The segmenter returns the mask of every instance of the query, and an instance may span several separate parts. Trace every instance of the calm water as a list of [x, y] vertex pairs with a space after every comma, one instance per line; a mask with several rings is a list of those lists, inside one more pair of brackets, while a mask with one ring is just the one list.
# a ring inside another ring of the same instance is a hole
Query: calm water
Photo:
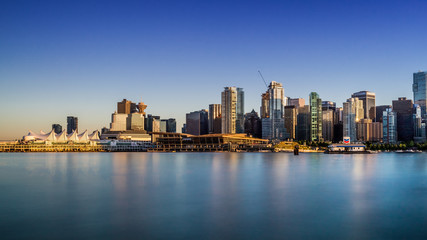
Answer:
[[0, 225], [1, 239], [25, 238], [40, 239], [280, 239], [427, 239], [427, 154], [397, 154], [389, 153], [366, 155], [346, 155], [302, 154], [298, 156], [281, 153], [26, 153], [2, 153], [0, 157]]

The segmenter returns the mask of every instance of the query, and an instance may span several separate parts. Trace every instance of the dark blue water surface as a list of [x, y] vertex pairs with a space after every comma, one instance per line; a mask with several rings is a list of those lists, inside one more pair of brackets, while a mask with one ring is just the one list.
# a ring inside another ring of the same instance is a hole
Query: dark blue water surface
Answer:
[[296, 156], [283, 153], [1, 153], [0, 158], [0, 239], [230, 239], [427, 239], [427, 154], [402, 154], [388, 153], [365, 155], [345, 155], [303, 154]]

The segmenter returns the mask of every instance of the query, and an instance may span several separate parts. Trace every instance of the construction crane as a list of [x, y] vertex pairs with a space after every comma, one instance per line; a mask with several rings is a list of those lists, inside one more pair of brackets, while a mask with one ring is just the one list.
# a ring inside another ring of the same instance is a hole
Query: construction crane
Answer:
[[261, 72], [260, 71], [259, 69], [258, 72], [265, 84], [268, 89], [268, 86]]

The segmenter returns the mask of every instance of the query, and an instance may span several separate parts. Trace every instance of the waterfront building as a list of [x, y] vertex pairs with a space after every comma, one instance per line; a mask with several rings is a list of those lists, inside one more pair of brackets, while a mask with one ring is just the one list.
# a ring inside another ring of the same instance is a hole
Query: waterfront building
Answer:
[[287, 106], [295, 106], [296, 108], [303, 107], [305, 105], [305, 101], [304, 98], [289, 98], [288, 101]]
[[62, 126], [59, 124], [52, 124], [52, 131], [53, 129], [55, 133], [58, 134], [62, 132]]
[[160, 132], [167, 132], [167, 119], [161, 119], [160, 122]]
[[392, 111], [392, 108], [387, 108], [383, 113], [383, 142], [386, 143], [391, 143], [393, 144], [397, 143], [398, 132], [397, 131], [397, 113]]
[[305, 106], [298, 108], [297, 119], [296, 135], [297, 139], [302, 141], [306, 141], [310, 140], [310, 119], [311, 121], [310, 112], [310, 108], [307, 104]]
[[343, 140], [343, 108], [341, 107], [337, 107], [334, 112], [334, 117], [333, 142], [339, 142]]
[[262, 138], [271, 140], [276, 139], [284, 140], [286, 138], [285, 134], [284, 117], [284, 112], [285, 100], [284, 89], [281, 83], [276, 82], [272, 81], [269, 86], [267, 91], [262, 100], [264, 101], [264, 97], [265, 96], [268, 96], [268, 105], [267, 118], [262, 118]]
[[136, 112], [137, 112], [137, 108], [136, 104], [126, 99], [123, 99], [122, 102], [118, 102], [117, 105], [117, 113], [120, 114], [130, 114]]
[[382, 123], [377, 122], [373, 122], [372, 119], [367, 118], [369, 119], [361, 119], [357, 124], [357, 128], [356, 126], [357, 132], [357, 137], [359, 141], [367, 142], [368, 141], [373, 142], [377, 142], [382, 140], [383, 136], [382, 131], [383, 133], [382, 124]]
[[208, 111], [204, 109], [201, 109], [203, 110], [191, 112], [186, 114], [186, 132], [187, 134], [196, 135], [201, 135], [208, 134]]
[[246, 134], [256, 138], [261, 138], [262, 136], [262, 122], [258, 115], [258, 113], [253, 110], [249, 113], [246, 113], [245, 116], [245, 124], [244, 122], [245, 132]]
[[166, 132], [175, 133], [176, 133], [176, 119], [172, 118], [170, 118], [165, 121], [167, 121], [167, 125]]
[[323, 141], [322, 132], [322, 101], [318, 94], [315, 92], [311, 92], [309, 96], [310, 108], [310, 141]]
[[393, 107], [390, 105], [379, 105], [381, 106], [376, 106], [376, 116], [375, 121], [378, 122], [382, 123], [383, 121], [383, 113], [386, 109], [391, 108]]
[[210, 104], [209, 107], [209, 133], [221, 133], [221, 104]]
[[414, 139], [413, 113], [413, 104], [412, 100], [406, 99], [405, 97], [401, 97], [397, 99], [399, 100], [393, 100], [392, 104], [393, 108], [392, 106], [393, 111], [397, 114], [397, 136], [398, 136], [397, 140], [400, 141], [410, 141]]
[[154, 116], [150, 114], [149, 113], [145, 119], [145, 127], [146, 131], [151, 132], [159, 132], [160, 130], [160, 116]]
[[413, 116], [414, 136], [414, 141], [417, 142], [425, 142], [426, 140], [426, 129], [425, 127], [426, 125], [422, 118], [422, 112], [421, 108], [418, 104], [414, 104]]
[[357, 139], [356, 124], [362, 119], [364, 115], [363, 108], [363, 102], [357, 98], [350, 98], [345, 102], [343, 104], [343, 137], [350, 137], [350, 142], [355, 142]]
[[261, 97], [262, 97], [260, 111], [261, 119], [268, 118], [269, 118], [269, 108], [270, 98], [268, 90], [267, 92], [262, 94]]
[[329, 109], [323, 110], [322, 108], [322, 134], [324, 141], [333, 141], [334, 133], [334, 113], [335, 113], [333, 109]]
[[421, 109], [421, 114], [422, 118], [427, 119], [426, 115], [427, 95], [427, 72], [420, 72], [422, 71], [413, 74], [413, 83], [412, 88], [413, 86], [414, 103], [419, 105]]
[[295, 105], [291, 105], [289, 106], [285, 106], [285, 116], [284, 120], [285, 124], [286, 136], [290, 139], [296, 139], [296, 135], [297, 117], [298, 109]]
[[[137, 104], [123, 98], [122, 102], [117, 102], [117, 109], [112, 115], [111, 119], [110, 128], [108, 132], [103, 133], [104, 138], [113, 138], [117, 137], [119, 132], [125, 132], [130, 131], [137, 132], [141, 134], [146, 134], [147, 124], [145, 111], [146, 107], [148, 106], [141, 102]], [[149, 126], [152, 127], [152, 125]]]
[[362, 119], [362, 118], [369, 119], [375, 121], [376, 113], [375, 97], [375, 93], [367, 91], [360, 91], [352, 94], [352, 98], [357, 98], [363, 102], [363, 117], [359, 118]]
[[244, 133], [244, 93], [242, 88], [230, 87], [225, 87], [221, 95], [221, 123], [222, 133]]
[[181, 132], [184, 133], [188, 132], [187, 131], [186, 125], [184, 122], [182, 129], [181, 127]]
[[70, 134], [74, 132], [78, 132], [78, 118], [73, 116], [68, 116], [67, 119], [67, 134]]

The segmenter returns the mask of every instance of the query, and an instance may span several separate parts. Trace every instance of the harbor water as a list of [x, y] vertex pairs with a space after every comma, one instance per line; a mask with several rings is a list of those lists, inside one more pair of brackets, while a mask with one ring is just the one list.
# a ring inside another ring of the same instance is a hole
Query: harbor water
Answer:
[[346, 155], [332, 155], [317, 153], [301, 153], [297, 156], [287, 153], [99, 153], [0, 153], [0, 223], [1, 239], [427, 239], [427, 153], [402, 154], [392, 153]]

